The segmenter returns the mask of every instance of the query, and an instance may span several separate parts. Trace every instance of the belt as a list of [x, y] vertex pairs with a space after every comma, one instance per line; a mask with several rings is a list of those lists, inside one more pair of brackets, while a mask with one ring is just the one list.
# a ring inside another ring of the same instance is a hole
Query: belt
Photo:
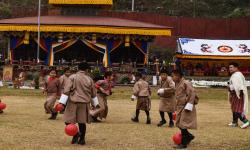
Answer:
[[138, 98], [148, 98], [150, 96], [138, 96]]

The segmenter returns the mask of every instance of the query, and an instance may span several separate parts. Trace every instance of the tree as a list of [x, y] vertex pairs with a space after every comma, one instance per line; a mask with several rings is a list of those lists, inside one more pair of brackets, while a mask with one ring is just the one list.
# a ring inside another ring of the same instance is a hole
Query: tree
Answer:
[[4, 3], [0, 3], [0, 18], [2, 19], [11, 17], [11, 11], [9, 5], [8, 5]]
[[[178, 16], [197, 17], [208, 17], [212, 18], [223, 17], [235, 17], [250, 16], [249, 11], [249, 9], [250, 5], [249, 0], [135, 0], [135, 11], [139, 11], [148, 12], [158, 13], [168, 15]], [[131, 10], [131, 1], [133, 0], [114, 0], [114, 10], [118, 10], [129, 11]]]

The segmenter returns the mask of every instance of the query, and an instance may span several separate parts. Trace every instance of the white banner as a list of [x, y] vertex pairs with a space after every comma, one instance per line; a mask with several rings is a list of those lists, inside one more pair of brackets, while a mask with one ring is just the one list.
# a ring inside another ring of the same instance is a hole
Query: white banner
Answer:
[[217, 40], [199, 39], [183, 38], [179, 38], [178, 41], [179, 46], [178, 47], [178, 52], [188, 55], [209, 55], [228, 56], [250, 56], [250, 40]]

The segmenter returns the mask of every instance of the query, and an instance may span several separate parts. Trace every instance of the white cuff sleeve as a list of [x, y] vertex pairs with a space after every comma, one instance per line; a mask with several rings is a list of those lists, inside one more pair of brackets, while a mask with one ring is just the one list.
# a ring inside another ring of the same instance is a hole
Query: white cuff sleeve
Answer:
[[60, 98], [59, 103], [66, 105], [68, 98], [68, 96], [64, 94], [62, 94]]
[[99, 106], [99, 102], [97, 97], [93, 98], [92, 97], [92, 101], [95, 108], [98, 104]]
[[134, 94], [133, 96], [132, 94], [131, 99], [136, 100], [137, 98]]
[[235, 89], [233, 85], [229, 85], [229, 87], [231, 91], [235, 90]]
[[164, 94], [164, 89], [162, 88], [160, 89], [159, 89], [157, 93], [160, 94]]
[[193, 104], [189, 103], [187, 103], [185, 107], [186, 110], [192, 111], [193, 109]]

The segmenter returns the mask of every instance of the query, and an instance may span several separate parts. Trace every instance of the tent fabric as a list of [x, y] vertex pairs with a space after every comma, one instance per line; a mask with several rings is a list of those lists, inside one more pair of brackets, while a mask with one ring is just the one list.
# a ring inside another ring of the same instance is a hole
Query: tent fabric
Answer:
[[10, 45], [9, 56], [8, 56], [11, 63], [13, 62], [14, 58], [14, 49], [15, 49], [23, 44], [24, 40], [24, 38], [20, 38], [12, 36], [10, 38]]
[[145, 41], [134, 41], [132, 42], [136, 47], [137, 48], [143, 53], [144, 57], [144, 64], [147, 64], [148, 60], [148, 43]]
[[49, 66], [53, 66], [54, 64], [53, 65], [54, 61], [54, 57], [55, 53], [61, 52], [62, 51], [66, 49], [74, 44], [79, 40], [77, 39], [71, 39], [69, 40], [61, 42], [63, 43], [58, 42], [56, 43], [52, 43], [52, 47], [49, 54], [48, 64]]
[[[46, 40], [44, 38], [40, 38], [40, 48], [47, 53], [48, 53], [49, 48], [47, 47]], [[38, 45], [38, 41], [36, 37], [34, 40]]]

